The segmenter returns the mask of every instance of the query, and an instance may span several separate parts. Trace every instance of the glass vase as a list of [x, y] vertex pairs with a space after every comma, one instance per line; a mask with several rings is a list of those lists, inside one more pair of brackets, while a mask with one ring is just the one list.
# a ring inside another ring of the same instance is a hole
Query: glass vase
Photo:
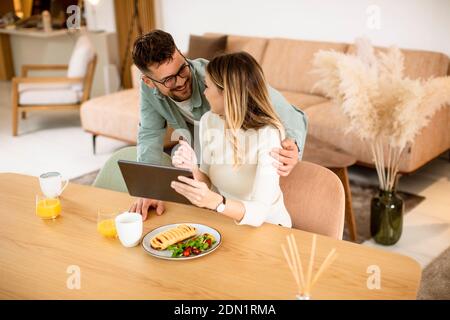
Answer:
[[378, 195], [371, 199], [371, 224], [370, 222], [371, 235], [377, 243], [384, 245], [392, 245], [398, 242], [402, 233], [403, 220], [404, 204], [403, 200], [397, 196], [395, 190], [390, 191], [380, 190]]

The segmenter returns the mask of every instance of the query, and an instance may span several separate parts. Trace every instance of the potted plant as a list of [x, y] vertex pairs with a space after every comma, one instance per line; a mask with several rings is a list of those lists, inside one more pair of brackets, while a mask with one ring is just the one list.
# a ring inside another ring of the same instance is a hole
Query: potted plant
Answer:
[[365, 39], [356, 39], [357, 52], [355, 56], [331, 51], [319, 51], [314, 58], [314, 72], [320, 75], [320, 80], [315, 84], [340, 106], [349, 120], [349, 131], [353, 131], [370, 147], [379, 180], [379, 195], [373, 198], [371, 204], [371, 234], [376, 242], [386, 245], [393, 245], [399, 240], [402, 232], [404, 203], [396, 194], [399, 163], [403, 152], [433, 115], [442, 107], [450, 105], [450, 77], [441, 77], [424, 80], [420, 79], [415, 80], [404, 77], [404, 56], [398, 48], [392, 47], [376, 54], [369, 41]]

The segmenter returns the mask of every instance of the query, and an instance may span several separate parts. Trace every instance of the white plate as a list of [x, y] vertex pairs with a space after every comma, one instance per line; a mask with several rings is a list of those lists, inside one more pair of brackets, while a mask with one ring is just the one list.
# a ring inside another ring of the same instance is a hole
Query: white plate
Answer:
[[[151, 231], [145, 235], [142, 241], [142, 246], [147, 253], [155, 257], [163, 259], [172, 260], [188, 260], [198, 258], [208, 254], [216, 250], [221, 243], [222, 239], [221, 234], [215, 229], [208, 226], [202, 224], [192, 223], [178, 223], [176, 224], [171, 224], [162, 226], [155, 229]], [[174, 228], [182, 224], [187, 224], [192, 226], [197, 229], [197, 237], [205, 233], [211, 234], [215, 238], [216, 242], [212, 246], [211, 248], [197, 255], [192, 255], [188, 257], [172, 257], [172, 252], [168, 250], [156, 250], [151, 247], [150, 243], [151, 239], [159, 233], [165, 231], [169, 229]]]

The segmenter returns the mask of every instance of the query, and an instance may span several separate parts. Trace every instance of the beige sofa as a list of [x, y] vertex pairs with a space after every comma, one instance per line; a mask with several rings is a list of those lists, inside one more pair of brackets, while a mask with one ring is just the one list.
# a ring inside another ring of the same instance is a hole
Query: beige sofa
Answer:
[[[348, 123], [338, 106], [325, 98], [322, 92], [313, 92], [313, 87], [317, 79], [316, 75], [311, 74], [313, 56], [319, 50], [333, 50], [346, 53], [354, 53], [355, 49], [353, 45], [342, 43], [323, 42], [273, 38], [250, 37], [229, 35], [226, 52], [246, 51], [253, 55], [262, 66], [266, 77], [270, 85], [282, 92], [285, 97], [294, 105], [304, 110], [308, 117], [309, 125], [309, 134], [334, 145], [355, 155], [359, 163], [372, 165], [372, 157], [365, 143], [361, 142], [353, 133], [345, 134]], [[116, 93], [114, 97], [103, 97], [91, 100], [84, 105], [81, 110], [83, 126], [87, 131], [95, 132], [135, 143], [138, 120], [137, 90], [133, 90]], [[405, 152], [400, 164], [400, 171], [406, 173], [414, 171], [450, 148], [450, 108], [446, 107], [434, 115], [428, 126], [424, 128]], [[449, 71], [449, 58], [442, 53], [413, 50], [403, 50], [405, 57], [405, 74], [411, 78], [427, 78], [433, 76], [445, 76]], [[125, 97], [134, 94], [135, 103]], [[116, 118], [112, 119], [113, 112]], [[216, 34], [207, 34], [211, 36]]]
[[[228, 36], [227, 51], [231, 52], [241, 50], [247, 51], [253, 55], [262, 66], [268, 82], [282, 93], [291, 103], [300, 108], [307, 114], [309, 125], [308, 133], [324, 141], [332, 144], [356, 156], [360, 164], [372, 165], [373, 161], [369, 149], [354, 133], [345, 134], [348, 124], [347, 120], [338, 106], [325, 98], [322, 92], [313, 92], [313, 86], [318, 79], [316, 75], [311, 74], [313, 55], [319, 50], [332, 50], [351, 54], [355, 54], [355, 46], [344, 43], [335, 43], [273, 38], [268, 39], [264, 38], [236, 36]], [[428, 125], [419, 134], [414, 141], [405, 151], [400, 164], [400, 171], [406, 173], [414, 171], [450, 148], [450, 107], [445, 107], [435, 114]], [[414, 50], [403, 50], [405, 57], [405, 74], [412, 79], [444, 76], [449, 73], [449, 58], [442, 53]]]

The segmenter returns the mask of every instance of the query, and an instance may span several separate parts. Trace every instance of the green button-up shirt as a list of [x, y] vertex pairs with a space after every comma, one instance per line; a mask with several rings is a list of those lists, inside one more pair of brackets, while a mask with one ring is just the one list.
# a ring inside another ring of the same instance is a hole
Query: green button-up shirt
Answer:
[[[140, 105], [140, 121], [138, 130], [137, 149], [137, 161], [158, 164], [166, 162], [162, 156], [163, 150], [163, 141], [167, 125], [171, 126], [174, 130], [180, 129], [189, 130], [187, 123], [178, 106], [169, 98], [161, 94], [157, 88], [150, 88], [141, 80]], [[299, 159], [301, 159], [307, 132], [307, 119], [305, 114], [300, 110], [292, 105], [276, 90], [269, 87], [269, 94], [273, 104], [284, 126], [287, 136], [295, 140], [299, 149]], [[206, 98], [203, 93], [205, 89], [205, 72], [208, 61], [204, 59], [198, 59], [194, 60], [188, 60], [192, 73], [192, 82], [191, 111], [195, 120], [200, 120], [203, 114], [210, 110], [210, 106]]]

